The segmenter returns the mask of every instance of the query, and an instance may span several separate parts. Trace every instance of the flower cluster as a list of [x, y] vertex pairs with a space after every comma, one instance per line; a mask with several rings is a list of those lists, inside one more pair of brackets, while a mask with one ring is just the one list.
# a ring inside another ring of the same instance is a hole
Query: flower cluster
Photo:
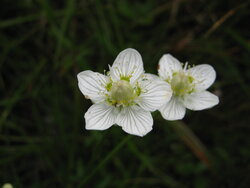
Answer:
[[86, 129], [99, 130], [105, 130], [115, 124], [121, 127], [127, 133], [139, 136], [143, 136], [152, 130], [153, 124], [153, 119], [151, 113], [156, 110], [160, 111], [163, 117], [167, 120], [173, 120], [182, 119], [185, 114], [186, 108], [193, 110], [200, 110], [212, 107], [218, 103], [218, 97], [205, 90], [215, 81], [215, 71], [210, 65], [200, 65], [189, 69], [185, 63], [184, 69], [181, 63], [169, 54], [165, 55], [160, 59], [158, 72], [159, 76], [148, 74], [144, 72], [142, 57], [135, 49], [128, 48], [119, 53], [112, 66], [109, 67], [110, 70], [104, 75], [96, 72], [89, 71], [89, 70], [81, 72], [77, 75], [79, 88], [85, 97], [94, 103], [88, 110], [85, 115], [85, 123]]

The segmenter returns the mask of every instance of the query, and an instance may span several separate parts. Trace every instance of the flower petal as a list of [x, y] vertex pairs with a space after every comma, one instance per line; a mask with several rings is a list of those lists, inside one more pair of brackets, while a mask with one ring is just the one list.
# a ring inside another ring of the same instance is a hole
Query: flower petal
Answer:
[[154, 74], [148, 73], [144, 73], [142, 77], [142, 80], [146, 78], [146, 79], [155, 80], [161, 80], [160, 77]]
[[215, 95], [210, 92], [206, 91], [201, 91], [203, 92], [196, 92], [189, 95], [185, 96], [183, 102], [186, 107], [191, 110], [201, 110], [205, 109], [210, 108], [218, 104], [219, 102], [219, 98]]
[[95, 130], [103, 130], [107, 129], [113, 125], [114, 124], [115, 124], [117, 113], [115, 107], [111, 106], [101, 103], [97, 104], [93, 104], [88, 110], [85, 114], [85, 123], [86, 129]]
[[150, 112], [144, 110], [138, 106], [135, 105], [133, 106], [124, 107], [119, 114], [117, 118], [116, 123], [120, 126], [121, 126], [124, 131], [130, 134], [139, 136], [143, 136], [145, 135], [152, 130], [153, 123], [153, 119]]
[[110, 69], [110, 74], [112, 78], [113, 81], [116, 81], [121, 79], [121, 77], [129, 78], [130, 79], [130, 83], [134, 83], [142, 74], [144, 70], [143, 69], [143, 63], [142, 58], [138, 51], [137, 51], [134, 49], [128, 48], [119, 53]]
[[160, 80], [154, 79], [156, 80], [145, 80], [140, 83], [141, 91], [141, 93], [136, 102], [145, 110], [150, 111], [154, 111], [158, 109], [162, 106], [162, 104], [169, 101], [172, 95], [172, 92], [171, 87], [167, 82]]
[[77, 76], [78, 80], [78, 85], [81, 91], [85, 97], [91, 99], [94, 103], [103, 101], [105, 99], [105, 95], [106, 89], [105, 87], [109, 80], [107, 76], [91, 71], [82, 71], [84, 72], [80, 72]]
[[201, 65], [199, 65], [194, 67], [190, 69], [188, 69], [188, 73], [194, 78], [195, 87], [197, 91], [205, 90], [211, 86], [215, 80], [216, 76], [216, 73], [213, 67], [209, 65], [205, 64]]
[[169, 120], [176, 120], [183, 119], [184, 115], [185, 115], [186, 109], [182, 103], [180, 102], [178, 98], [174, 97], [172, 97], [169, 102], [163, 105], [159, 110], [164, 119]]
[[180, 62], [176, 58], [169, 54], [166, 54], [162, 56], [159, 62], [159, 66], [158, 71], [159, 76], [165, 80], [167, 79], [171, 79], [172, 78], [172, 74], [175, 72], [182, 70], [182, 66]]

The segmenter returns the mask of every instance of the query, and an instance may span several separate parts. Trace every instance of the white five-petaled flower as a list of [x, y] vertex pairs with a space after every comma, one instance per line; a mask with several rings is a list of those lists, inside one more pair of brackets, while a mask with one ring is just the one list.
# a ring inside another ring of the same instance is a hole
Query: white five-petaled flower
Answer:
[[219, 100], [217, 96], [205, 90], [212, 85], [215, 80], [216, 76], [215, 71], [212, 66], [205, 64], [200, 65], [190, 68], [187, 67], [187, 62], [183, 67], [181, 63], [175, 58], [171, 54], [166, 54], [161, 57], [159, 64], [158, 73], [161, 79], [171, 85], [172, 90], [173, 94], [170, 100], [165, 103], [159, 110], [164, 118], [164, 119], [169, 120], [175, 120], [182, 119], [184, 116], [187, 108], [191, 110], [201, 110], [205, 109], [210, 108], [218, 104]]
[[163, 81], [153, 79], [153, 75], [147, 74], [144, 73], [143, 64], [141, 56], [136, 50], [128, 48], [124, 50], [118, 55], [108, 73], [105, 75], [87, 70], [82, 72], [77, 75], [79, 88], [85, 97], [91, 99], [94, 104], [89, 108], [85, 115], [85, 121], [86, 129], [101, 130], [107, 129], [114, 124], [121, 126], [124, 131], [130, 134], [141, 136], [145, 135], [152, 130], [153, 120], [150, 112], [158, 109], [162, 105], [162, 101], [166, 101], [170, 100], [172, 93], [170, 86]]

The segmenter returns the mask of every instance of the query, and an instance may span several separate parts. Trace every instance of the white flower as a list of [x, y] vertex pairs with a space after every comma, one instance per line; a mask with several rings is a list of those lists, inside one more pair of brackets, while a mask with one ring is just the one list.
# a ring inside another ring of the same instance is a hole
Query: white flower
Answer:
[[8, 183], [6, 183], [1, 187], [4, 188], [13, 188], [12, 184]]
[[85, 115], [85, 121], [86, 129], [101, 130], [107, 129], [114, 124], [121, 126], [124, 131], [130, 134], [142, 136], [152, 130], [153, 120], [150, 111], [155, 111], [162, 105], [162, 101], [167, 101], [171, 98], [172, 92], [170, 86], [161, 80], [154, 80], [152, 75], [144, 73], [143, 64], [141, 56], [136, 50], [130, 48], [123, 51], [118, 55], [108, 73], [105, 75], [87, 70], [82, 72], [77, 75], [79, 88], [86, 98], [91, 99], [94, 104], [89, 108]]
[[187, 68], [187, 62], [183, 68], [182, 64], [175, 58], [169, 54], [164, 54], [159, 62], [159, 66], [158, 71], [160, 78], [166, 82], [166, 84], [170, 84], [173, 92], [171, 99], [164, 104], [159, 110], [164, 118], [164, 119], [169, 120], [173, 120], [182, 119], [184, 116], [187, 108], [191, 110], [201, 110], [205, 109], [210, 108], [218, 104], [219, 100], [217, 96], [205, 90], [212, 85], [216, 78], [216, 74], [212, 66], [205, 64], [199, 65], [191, 68]]

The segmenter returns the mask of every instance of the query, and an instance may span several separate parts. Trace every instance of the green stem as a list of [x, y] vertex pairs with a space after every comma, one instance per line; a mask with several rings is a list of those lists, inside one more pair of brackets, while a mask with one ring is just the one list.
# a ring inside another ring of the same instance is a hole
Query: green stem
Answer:
[[81, 181], [78, 187], [83, 187], [83, 186], [97, 171], [108, 162], [117, 151], [119, 151], [119, 150], [131, 137], [131, 135], [128, 135], [110, 152], [109, 153], [98, 165], [85, 179], [83, 179], [82, 183]]

